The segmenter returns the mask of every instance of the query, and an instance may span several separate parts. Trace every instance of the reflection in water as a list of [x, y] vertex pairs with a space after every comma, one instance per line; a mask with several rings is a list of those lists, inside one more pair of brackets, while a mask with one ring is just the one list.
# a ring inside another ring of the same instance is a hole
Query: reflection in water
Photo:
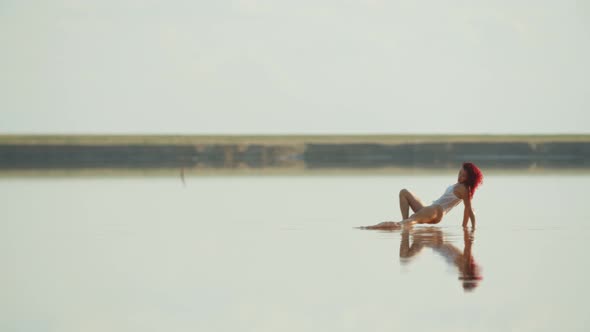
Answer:
[[463, 231], [464, 247], [462, 251], [445, 239], [443, 231], [437, 227], [417, 228], [419, 229], [406, 228], [401, 231], [400, 258], [401, 263], [407, 263], [415, 257], [426, 247], [432, 249], [443, 257], [448, 264], [455, 266], [458, 270], [460, 280], [465, 291], [470, 291], [477, 287], [480, 280], [482, 280], [481, 271], [472, 254], [472, 247], [474, 239], [474, 230], [468, 231], [465, 227]]

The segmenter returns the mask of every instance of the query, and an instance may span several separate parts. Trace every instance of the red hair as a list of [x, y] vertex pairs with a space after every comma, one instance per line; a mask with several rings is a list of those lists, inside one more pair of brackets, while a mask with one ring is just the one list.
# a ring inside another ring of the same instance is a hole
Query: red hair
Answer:
[[483, 182], [483, 174], [479, 168], [474, 164], [470, 162], [466, 162], [462, 164], [462, 168], [466, 171], [467, 175], [466, 185], [467, 185], [469, 190], [470, 198], [472, 198], [476, 190]]

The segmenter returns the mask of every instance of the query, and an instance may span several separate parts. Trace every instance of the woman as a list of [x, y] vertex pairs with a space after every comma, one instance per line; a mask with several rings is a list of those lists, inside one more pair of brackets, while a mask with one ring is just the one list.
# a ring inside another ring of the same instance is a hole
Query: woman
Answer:
[[[468, 220], [471, 220], [472, 227], [475, 228], [476, 219], [471, 206], [471, 201], [476, 190], [481, 184], [483, 180], [483, 175], [479, 168], [472, 163], [466, 161], [462, 166], [459, 172], [457, 183], [449, 186], [441, 197], [428, 206], [424, 206], [419, 199], [406, 189], [402, 189], [399, 194], [400, 207], [403, 221], [399, 222], [383, 222], [376, 225], [364, 227], [366, 229], [397, 229], [406, 224], [424, 223], [433, 224], [440, 222], [443, 216], [463, 200], [464, 206], [463, 227], [467, 227]], [[413, 210], [414, 214], [409, 217], [409, 209]]]

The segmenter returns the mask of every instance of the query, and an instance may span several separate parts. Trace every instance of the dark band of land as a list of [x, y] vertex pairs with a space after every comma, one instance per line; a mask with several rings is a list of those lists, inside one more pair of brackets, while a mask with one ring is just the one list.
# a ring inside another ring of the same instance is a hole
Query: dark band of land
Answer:
[[226, 144], [251, 144], [274, 145], [292, 144], [296, 145], [309, 143], [352, 144], [364, 143], [381, 144], [401, 144], [443, 142], [447, 143], [462, 142], [479, 142], [483, 143], [502, 142], [546, 143], [553, 142], [590, 142], [590, 134], [530, 135], [410, 135], [375, 134], [373, 135], [0, 135], [0, 144], [33, 145], [130, 145], [137, 144], [160, 145]]
[[542, 169], [590, 169], [590, 135], [389, 135], [245, 136], [109, 136], [87, 135], [83, 136], [5, 135], [0, 137], [0, 170], [7, 172], [33, 170], [87, 170], [91, 169], [134, 170], [182, 169], [195, 172], [214, 169], [233, 170], [247, 169], [270, 170], [358, 169], [455, 169], [464, 161], [471, 161], [486, 169], [514, 169], [519, 170]]

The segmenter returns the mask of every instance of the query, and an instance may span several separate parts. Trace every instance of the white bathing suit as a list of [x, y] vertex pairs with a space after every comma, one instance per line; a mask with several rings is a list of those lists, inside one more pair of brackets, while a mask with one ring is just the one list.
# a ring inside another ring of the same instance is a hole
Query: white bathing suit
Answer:
[[452, 208], [459, 204], [459, 202], [462, 200], [454, 194], [454, 189], [456, 184], [452, 184], [454, 185], [449, 186], [441, 197], [433, 202], [432, 204], [441, 206], [445, 214], [449, 212]]

